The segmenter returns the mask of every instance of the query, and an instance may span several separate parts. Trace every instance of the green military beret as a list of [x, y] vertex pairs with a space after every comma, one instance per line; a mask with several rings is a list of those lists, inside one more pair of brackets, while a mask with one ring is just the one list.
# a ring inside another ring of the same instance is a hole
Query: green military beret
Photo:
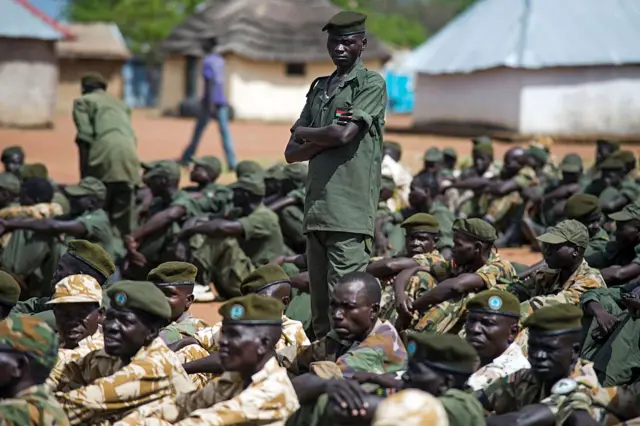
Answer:
[[21, 187], [21, 183], [17, 176], [12, 173], [8, 173], [0, 173], [0, 188], [4, 189], [17, 196], [20, 192]]
[[168, 160], [157, 161], [154, 166], [145, 173], [145, 178], [147, 179], [155, 177], [165, 177], [171, 180], [175, 181], [180, 179], [181, 172], [180, 171], [180, 166], [177, 162]]
[[520, 317], [520, 301], [515, 295], [506, 291], [495, 289], [481, 291], [467, 303], [467, 308], [469, 312], [480, 312], [518, 318]]
[[388, 190], [393, 191], [395, 190], [396, 186], [395, 182], [392, 177], [384, 175], [382, 175], [381, 178], [381, 190], [384, 189]]
[[585, 225], [578, 221], [573, 219], [568, 219], [559, 223], [537, 238], [541, 242], [549, 244], [561, 244], [570, 243], [579, 247], [586, 248], [589, 243], [589, 232]]
[[67, 253], [77, 259], [82, 261], [93, 268], [107, 278], [115, 273], [115, 267], [113, 259], [110, 254], [100, 246], [85, 240], [76, 239], [68, 242], [68, 249]]
[[619, 150], [612, 154], [611, 158], [617, 159], [621, 161], [626, 164], [629, 163], [633, 163], [635, 164], [636, 159], [634, 153], [630, 151], [626, 150]]
[[197, 267], [191, 263], [175, 261], [169, 261], [161, 264], [149, 272], [146, 279], [158, 286], [179, 286], [194, 285], [198, 271]]
[[557, 304], [543, 307], [537, 310], [523, 321], [523, 326], [529, 328], [529, 330], [544, 334], [549, 334], [554, 335], [574, 332], [578, 332], [582, 330], [582, 318], [583, 314], [582, 309], [574, 305], [568, 304]]
[[401, 227], [409, 231], [423, 231], [433, 233], [437, 233], [439, 230], [439, 225], [438, 221], [436, 217], [432, 215], [424, 213], [416, 213], [408, 218], [402, 222]]
[[295, 163], [291, 164], [284, 165], [284, 174], [285, 178], [292, 182], [297, 186], [303, 186], [306, 184], [308, 172], [308, 166], [302, 163]]
[[332, 35], [345, 36], [363, 33], [365, 32], [365, 22], [367, 18], [365, 14], [353, 11], [341, 11], [332, 17], [326, 25], [322, 29], [322, 31], [326, 31]]
[[9, 146], [2, 151], [1, 158], [4, 159], [7, 157], [12, 156], [17, 154], [22, 156], [23, 158], [25, 154], [24, 151], [21, 146]]
[[479, 143], [474, 145], [472, 151], [473, 153], [477, 155], [481, 154], [488, 155], [493, 157], [494, 153], [493, 144], [489, 142], [482, 142], [484, 143]]
[[579, 155], [574, 153], [570, 153], [565, 156], [562, 160], [559, 167], [562, 172], [575, 173], [581, 173], [583, 169], [583, 164], [582, 159]]
[[243, 280], [240, 287], [240, 291], [242, 295], [246, 295], [259, 292], [271, 286], [283, 283], [290, 283], [290, 279], [287, 273], [278, 265], [274, 263], [269, 263], [256, 269]]
[[200, 166], [207, 170], [212, 175], [216, 176], [220, 175], [222, 170], [222, 166], [221, 162], [217, 157], [213, 156], [204, 156], [193, 160], [193, 163], [198, 166]]
[[625, 163], [618, 159], [612, 157], [614, 156], [611, 156], [604, 160], [600, 166], [601, 171], [602, 170], [616, 170], [620, 171], [625, 169]]
[[72, 197], [77, 197], [88, 196], [92, 195], [103, 201], [106, 199], [106, 195], [107, 191], [106, 186], [99, 180], [93, 177], [85, 177], [80, 181], [78, 185], [69, 185], [64, 188], [64, 192], [68, 195]]
[[399, 143], [395, 141], [384, 141], [383, 144], [383, 148], [393, 150], [402, 153], [402, 145]]
[[11, 275], [4, 271], [0, 271], [0, 304], [12, 306], [18, 302], [21, 291], [20, 287], [16, 280]]
[[491, 224], [482, 219], [476, 218], [467, 219], [463, 218], [457, 218], [454, 222], [452, 228], [454, 232], [462, 232], [478, 240], [493, 243], [497, 238], [496, 230]]
[[471, 345], [457, 335], [453, 334], [438, 334], [426, 332], [411, 333], [408, 339], [407, 350], [410, 356], [417, 359], [431, 367], [442, 371], [460, 374], [472, 374], [476, 369], [478, 363], [476, 351]]
[[246, 191], [256, 196], [264, 196], [266, 191], [263, 176], [258, 174], [248, 174], [241, 177], [234, 183], [228, 186], [232, 189], [241, 189]]
[[493, 143], [493, 141], [491, 137], [484, 135], [483, 135], [476, 137], [472, 138], [472, 142], [474, 145], [483, 144], [488, 144], [492, 145]]
[[135, 309], [160, 318], [168, 320], [171, 318], [171, 308], [164, 293], [152, 282], [142, 281], [120, 281], [110, 286], [107, 290], [107, 295], [111, 300], [111, 306], [116, 306], [129, 309]]
[[92, 85], [107, 85], [107, 81], [106, 80], [100, 73], [96, 72], [90, 72], [85, 74], [84, 74], [81, 79], [81, 83], [83, 86]]
[[637, 202], [635, 203], [629, 204], [622, 209], [621, 211], [610, 214], [607, 216], [617, 222], [623, 222], [633, 220], [640, 221], [640, 206]]
[[259, 325], [281, 325], [284, 308], [282, 302], [272, 297], [264, 296], [256, 294], [249, 294], [231, 299], [219, 308], [219, 314], [223, 317], [222, 324]]
[[447, 147], [442, 151], [443, 155], [444, 156], [452, 158], [457, 158], [458, 156], [457, 152], [454, 148], [450, 147]]
[[20, 167], [19, 172], [20, 177], [24, 180], [28, 180], [34, 178], [48, 179], [48, 170], [45, 164], [39, 163], [35, 163], [31, 164], [24, 164]]
[[548, 152], [545, 150], [536, 146], [531, 146], [525, 151], [525, 155], [526, 155], [535, 159], [541, 163], [546, 164], [548, 160]]
[[170, 161], [172, 160], [155, 160], [153, 161], [141, 162], [140, 165], [142, 169], [146, 172], [147, 172], [155, 167], [161, 163]]
[[264, 168], [258, 163], [254, 161], [250, 160], [245, 160], [238, 163], [236, 167], [236, 175], [238, 179], [245, 175], [254, 174], [258, 174], [264, 176], [265, 172]]
[[270, 179], [274, 180], [281, 181], [285, 179], [284, 170], [284, 165], [282, 164], [275, 164], [267, 169], [265, 172], [264, 178], [266, 179]]
[[443, 161], [443, 156], [442, 151], [436, 147], [432, 147], [428, 149], [427, 149], [423, 157], [424, 162], [425, 161], [432, 162], [439, 162]]
[[24, 315], [11, 316], [0, 322], [0, 352], [6, 351], [23, 353], [46, 369], [51, 370], [57, 362], [58, 356], [58, 338], [56, 333], [42, 320], [34, 316]]
[[565, 216], [569, 219], [578, 219], [587, 217], [597, 213], [598, 215], [601, 211], [598, 197], [588, 194], [579, 193], [573, 195], [567, 199], [564, 209]]
[[597, 145], [607, 145], [611, 146], [615, 149], [618, 150], [620, 147], [620, 143], [621, 142], [617, 141], [602, 139], [597, 139], [596, 142]]

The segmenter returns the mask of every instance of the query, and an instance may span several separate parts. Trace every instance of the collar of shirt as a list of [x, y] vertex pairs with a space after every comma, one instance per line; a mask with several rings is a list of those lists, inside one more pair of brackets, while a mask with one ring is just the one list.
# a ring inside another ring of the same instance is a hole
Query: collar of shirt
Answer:
[[89, 336], [86, 337], [79, 342], [78, 343], [78, 347], [81, 348], [88, 347], [92, 345], [99, 344], [100, 344], [100, 347], [103, 347], [103, 338], [102, 329], [100, 325], [93, 335]]
[[[359, 84], [364, 84], [364, 75], [361, 71], [365, 69], [364, 65], [360, 57], [355, 63], [344, 79], [336, 89], [332, 96], [336, 93], [349, 82], [352, 80], [357, 79]], [[328, 88], [328, 82], [336, 76], [337, 71], [334, 71], [326, 81], [324, 90], [326, 91]]]
[[564, 286], [565, 283], [573, 282], [578, 275], [584, 275], [585, 269], [590, 267], [584, 258], [582, 262], [579, 266], [569, 278], [563, 283], [558, 283], [560, 276], [561, 270], [557, 269], [552, 269], [545, 265], [540, 269], [538, 273], [542, 275], [544, 280], [553, 280], [554, 285], [561, 284]]
[[[362, 341], [351, 341], [341, 340], [335, 331], [331, 330], [327, 335], [327, 338], [329, 338], [340, 344], [343, 347], [348, 348], [355, 347], [359, 346]], [[375, 324], [371, 331], [365, 339], [372, 335], [376, 333], [376, 330], [384, 323], [379, 319], [377, 319]]]

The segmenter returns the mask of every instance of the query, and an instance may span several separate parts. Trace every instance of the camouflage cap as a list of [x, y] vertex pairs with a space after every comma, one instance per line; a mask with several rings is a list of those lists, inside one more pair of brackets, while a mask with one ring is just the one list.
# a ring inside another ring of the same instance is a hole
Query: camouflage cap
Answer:
[[548, 155], [547, 151], [541, 148], [535, 146], [531, 146], [525, 151], [525, 155], [526, 155], [535, 159], [541, 163], [546, 164], [548, 160]]
[[581, 308], [571, 304], [556, 304], [543, 307], [537, 310], [524, 320], [523, 326], [528, 328], [532, 331], [543, 334], [555, 335], [582, 331], [582, 321], [583, 313]]
[[618, 170], [620, 171], [625, 169], [625, 163], [622, 161], [611, 156], [604, 160], [600, 166], [601, 171], [602, 170]]
[[401, 153], [402, 151], [402, 145], [399, 143], [395, 141], [388, 141], [388, 140], [383, 142], [383, 148], [397, 151]]
[[267, 169], [265, 172], [264, 179], [270, 179], [280, 181], [285, 179], [284, 170], [284, 165], [282, 164], [275, 164]]
[[483, 135], [476, 137], [472, 138], [472, 142], [474, 145], [483, 144], [487, 144], [491, 145], [493, 144], [493, 140], [490, 136]]
[[145, 173], [145, 179], [156, 177], [165, 177], [173, 181], [179, 180], [181, 175], [180, 166], [177, 162], [173, 161], [166, 160], [162, 160], [155, 163], [155, 165]]
[[147, 276], [147, 280], [160, 287], [167, 286], [181, 286], [194, 285], [198, 271], [197, 267], [191, 263], [175, 261], [169, 261], [161, 264], [149, 272]]
[[402, 222], [401, 227], [408, 231], [422, 231], [426, 232], [435, 233], [439, 232], [439, 225], [437, 217], [433, 215], [428, 214], [424, 213], [416, 213], [408, 218]]
[[107, 295], [111, 300], [110, 306], [116, 306], [122, 308], [138, 310], [153, 316], [168, 320], [171, 318], [171, 308], [164, 293], [153, 283], [146, 281], [121, 281], [109, 287], [107, 291]]
[[492, 143], [482, 142], [484, 143], [479, 143], [474, 145], [472, 151], [473, 154], [479, 155], [483, 154], [485, 155], [494, 156], [494, 152], [493, 145]]
[[605, 139], [597, 139], [596, 142], [597, 145], [607, 145], [611, 146], [616, 150], [618, 150], [620, 147], [620, 142], [618, 141], [609, 140]]
[[69, 185], [64, 188], [64, 192], [71, 197], [95, 196], [100, 200], [104, 201], [106, 198], [107, 190], [105, 184], [96, 178], [92, 177], [85, 177], [76, 185]]
[[442, 402], [434, 396], [426, 392], [416, 389], [405, 389], [390, 396], [381, 401], [376, 410], [371, 426], [449, 426], [450, 423], [447, 412]]
[[222, 166], [221, 162], [217, 157], [213, 156], [204, 156], [193, 160], [193, 163], [198, 166], [200, 166], [207, 170], [211, 175], [218, 176], [222, 171]]
[[381, 177], [381, 185], [380, 189], [383, 190], [383, 189], [391, 191], [395, 190], [396, 186], [395, 182], [391, 176], [383, 175]]
[[284, 166], [284, 171], [283, 171], [285, 178], [292, 182], [297, 186], [303, 186], [306, 184], [308, 173], [308, 165], [301, 163], [294, 163], [292, 164], [288, 164]]
[[617, 222], [623, 222], [633, 220], [640, 221], [640, 204], [636, 203], [632, 203], [624, 207], [621, 211], [613, 213], [608, 215], [611, 219]]
[[254, 161], [250, 160], [245, 160], [238, 163], [236, 167], [236, 175], [239, 180], [243, 175], [255, 174], [259, 174], [264, 176], [265, 172], [264, 168], [258, 163]]
[[79, 274], [69, 276], [63, 279], [56, 284], [53, 296], [46, 304], [88, 303], [93, 303], [102, 304], [102, 288], [96, 279], [88, 275]]
[[41, 365], [46, 369], [51, 370], [57, 362], [58, 356], [58, 338], [56, 333], [42, 320], [35, 316], [23, 315], [11, 316], [0, 322], [0, 351], [8, 351], [24, 353], [34, 361]]
[[537, 240], [549, 244], [563, 244], [570, 243], [579, 247], [586, 248], [589, 243], [589, 232], [585, 225], [578, 221], [573, 219], [569, 219], [561, 222], [556, 225], [543, 234], [537, 237]]
[[570, 153], [565, 156], [560, 163], [559, 167], [562, 172], [574, 173], [578, 173], [582, 172], [583, 168], [583, 164], [582, 159], [579, 155], [574, 153]]
[[24, 157], [25, 155], [23, 148], [20, 146], [10, 146], [2, 150], [1, 157], [3, 160], [4, 158], [18, 154]]
[[103, 75], [97, 72], [89, 72], [85, 74], [84, 74], [81, 79], [81, 84], [85, 86], [88, 85], [107, 85], [107, 82]]
[[441, 150], [440, 152], [440, 149], [436, 147], [432, 147], [428, 149], [427, 149], [424, 155], [423, 159], [424, 161], [433, 162], [439, 162], [443, 161], [443, 154]]
[[579, 193], [573, 195], [567, 199], [564, 209], [564, 213], [567, 219], [578, 219], [587, 217], [597, 213], [599, 214], [601, 211], [598, 197], [588, 194]]
[[457, 158], [458, 156], [457, 152], [454, 148], [450, 147], [445, 147], [442, 152], [443, 156], [453, 158]]
[[21, 183], [18, 177], [12, 173], [0, 173], [0, 188], [6, 190], [15, 195], [19, 195], [21, 187]]
[[246, 174], [241, 177], [234, 183], [228, 186], [232, 189], [241, 189], [246, 191], [254, 195], [263, 197], [266, 191], [265, 186], [264, 180], [262, 175], [256, 174]]
[[21, 287], [17, 282], [11, 275], [4, 271], [0, 271], [0, 304], [11, 306], [15, 305], [18, 302], [21, 291]]
[[223, 317], [222, 324], [259, 325], [281, 325], [284, 306], [281, 301], [271, 297], [254, 294], [249, 294], [231, 299], [219, 308], [219, 314]]
[[28, 180], [34, 178], [48, 179], [48, 170], [46, 166], [42, 163], [35, 163], [31, 164], [24, 164], [20, 167], [19, 172], [20, 177], [24, 180]]
[[240, 291], [242, 295], [246, 295], [256, 293], [269, 287], [283, 283], [290, 283], [290, 279], [287, 273], [278, 264], [270, 263], [256, 269], [243, 280], [240, 287]]
[[332, 35], [345, 36], [363, 33], [365, 32], [365, 22], [367, 18], [367, 15], [354, 11], [341, 11], [332, 17], [322, 29], [322, 31], [326, 31]]
[[438, 334], [427, 332], [419, 332], [415, 333], [411, 333], [408, 338], [407, 351], [412, 358], [415, 358], [433, 368], [443, 371], [460, 374], [471, 374], [476, 370], [477, 362], [477, 354], [474, 348], [467, 342], [454, 334]]
[[496, 228], [488, 222], [482, 219], [476, 218], [467, 219], [463, 218], [456, 218], [452, 228], [454, 232], [461, 232], [481, 241], [492, 243], [497, 239]]
[[75, 258], [80, 260], [93, 268], [107, 278], [115, 273], [115, 267], [113, 259], [110, 254], [100, 246], [85, 240], [78, 239], [69, 241], [67, 245], [68, 249], [67, 253]]
[[621, 161], [626, 164], [629, 163], [634, 163], [635, 165], [636, 159], [634, 153], [630, 151], [626, 150], [619, 150], [612, 154], [611, 158], [617, 159]]
[[491, 289], [480, 292], [467, 303], [467, 308], [469, 312], [475, 312], [486, 313], [517, 318], [520, 318], [520, 300], [513, 294], [506, 291], [495, 289]]

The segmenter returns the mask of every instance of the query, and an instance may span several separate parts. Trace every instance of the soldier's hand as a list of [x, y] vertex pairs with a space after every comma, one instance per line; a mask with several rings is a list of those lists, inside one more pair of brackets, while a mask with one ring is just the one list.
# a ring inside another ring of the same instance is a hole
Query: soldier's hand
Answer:
[[396, 294], [396, 301], [395, 305], [398, 315], [402, 315], [411, 318], [413, 310], [412, 300], [407, 296], [405, 292], [401, 292], [403, 293]]
[[619, 321], [617, 317], [605, 311], [601, 311], [603, 312], [598, 313], [595, 318], [599, 326], [599, 328], [595, 330], [597, 333], [597, 337], [602, 338], [608, 336], [615, 328], [618, 322]]
[[351, 111], [350, 111], [343, 113], [338, 119], [337, 124], [341, 125], [345, 125], [353, 121], [353, 112]]
[[128, 253], [128, 257], [132, 263], [143, 268], [147, 263], [146, 257], [142, 254], [135, 250], [130, 250]]
[[345, 412], [354, 416], [362, 416], [366, 415], [368, 404], [362, 400], [364, 392], [356, 381], [345, 379], [341, 379], [339, 380], [332, 380], [327, 388], [327, 392], [329, 399], [335, 401]]

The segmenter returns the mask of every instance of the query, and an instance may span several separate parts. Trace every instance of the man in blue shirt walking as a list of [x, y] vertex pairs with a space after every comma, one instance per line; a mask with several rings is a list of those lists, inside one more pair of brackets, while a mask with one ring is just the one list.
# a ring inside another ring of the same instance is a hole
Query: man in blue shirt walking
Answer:
[[216, 117], [229, 170], [234, 170], [236, 165], [236, 159], [229, 129], [229, 109], [224, 90], [225, 72], [225, 62], [222, 56], [214, 52], [217, 42], [216, 38], [209, 38], [204, 41], [202, 46], [205, 53], [202, 65], [202, 73], [204, 80], [204, 96], [202, 100], [202, 104], [192, 139], [189, 145], [182, 154], [181, 163], [186, 165], [195, 154], [201, 137], [211, 117]]

